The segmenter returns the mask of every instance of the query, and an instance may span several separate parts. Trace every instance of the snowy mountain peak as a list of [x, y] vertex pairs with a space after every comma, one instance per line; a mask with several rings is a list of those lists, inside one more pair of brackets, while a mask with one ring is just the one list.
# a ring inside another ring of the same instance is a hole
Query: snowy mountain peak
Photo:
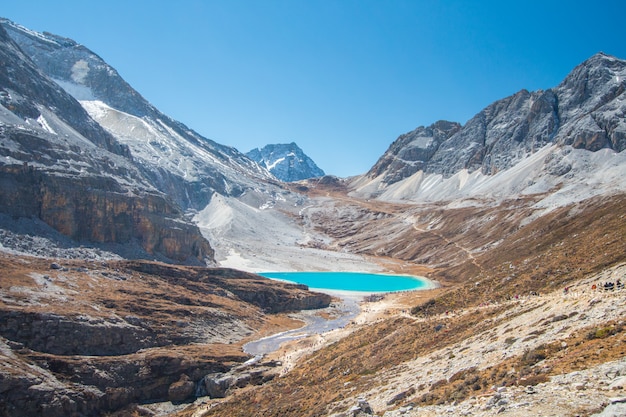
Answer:
[[292, 142], [288, 144], [270, 144], [260, 149], [258, 148], [249, 151], [246, 155], [270, 171], [274, 176], [282, 181], [289, 182], [310, 178], [324, 176], [324, 171], [319, 168], [310, 157], [308, 157], [296, 143]]

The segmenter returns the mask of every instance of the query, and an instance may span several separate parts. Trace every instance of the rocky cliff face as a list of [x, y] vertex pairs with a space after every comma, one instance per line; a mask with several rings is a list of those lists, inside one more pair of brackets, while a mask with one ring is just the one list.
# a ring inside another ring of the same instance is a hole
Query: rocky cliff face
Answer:
[[13, 216], [37, 217], [59, 232], [79, 242], [128, 244], [135, 245], [149, 255], [180, 263], [199, 263], [212, 258], [213, 250], [194, 225], [181, 220], [182, 213], [161, 195], [146, 193], [130, 195], [110, 178], [96, 177], [75, 178], [51, 175], [47, 172], [30, 166], [2, 166], [0, 170], [0, 177], [4, 187], [0, 193], [3, 202], [2, 211]]
[[324, 171], [319, 168], [310, 157], [307, 156], [294, 142], [287, 144], [273, 144], [267, 145], [260, 149], [258, 148], [249, 151], [246, 155], [270, 171], [274, 176], [282, 181], [291, 182], [311, 178], [320, 177], [324, 175]]
[[0, 139], [0, 190], [0, 212], [18, 217], [36, 217], [62, 233], [80, 242], [129, 244], [136, 246], [147, 255], [165, 260], [178, 262], [203, 263], [212, 259], [213, 250], [196, 227], [182, 218], [182, 211], [165, 195], [156, 189], [136, 166], [127, 146], [121, 144], [92, 119], [77, 101], [44, 75], [10, 38], [4, 30], [0, 28]]
[[620, 152], [626, 149], [626, 123], [623, 118], [626, 113], [626, 61], [600, 53], [575, 68], [557, 87], [543, 91], [531, 92], [524, 90], [494, 103], [481, 111], [463, 126], [450, 122], [438, 122], [428, 127], [419, 127], [414, 131], [400, 136], [367, 174], [369, 178], [380, 177], [384, 184], [393, 184], [421, 170], [427, 174], [440, 174], [447, 178], [465, 168], [471, 173], [477, 170], [489, 175], [512, 167], [547, 144], [567, 145], [591, 151], [607, 148]]

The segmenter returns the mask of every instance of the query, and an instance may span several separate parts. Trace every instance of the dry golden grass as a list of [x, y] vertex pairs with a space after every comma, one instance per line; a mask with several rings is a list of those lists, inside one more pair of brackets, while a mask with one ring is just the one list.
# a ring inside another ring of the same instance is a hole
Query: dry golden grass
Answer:
[[[23, 363], [57, 363], [57, 377], [61, 380], [79, 381], [72, 374], [74, 368], [79, 369], [81, 363], [100, 368], [132, 363], [183, 363], [188, 364], [170, 372], [174, 374], [184, 372], [190, 367], [225, 369], [249, 359], [241, 348], [247, 341], [300, 326], [301, 322], [288, 317], [286, 313], [267, 314], [261, 308], [245, 302], [224, 290], [219, 282], [229, 278], [232, 272], [216, 270], [214, 280], [207, 269], [156, 264], [140, 261], [92, 262], [76, 260], [56, 260], [61, 269], [51, 268], [52, 261], [39, 258], [0, 254], [0, 310], [3, 314], [9, 312], [54, 315], [73, 320], [118, 320], [127, 316], [141, 322], [156, 335], [154, 343], [138, 352], [115, 356], [62, 356], [30, 350], [28, 340], [16, 354], [20, 360], [4, 370], [14, 369], [17, 375], [23, 371]], [[248, 286], [276, 285], [258, 277], [243, 273], [233, 276], [236, 285]], [[301, 290], [294, 290], [294, 297], [299, 296]], [[59, 334], [60, 338], [74, 336]], [[216, 328], [223, 327], [216, 336]], [[236, 322], [241, 323], [235, 327], [230, 325]]]
[[564, 288], [569, 283], [626, 260], [625, 242], [626, 230], [626, 195], [619, 195], [608, 198], [601, 198], [583, 202], [572, 207], [561, 208], [518, 230], [495, 248], [486, 252], [477, 258], [483, 269], [479, 272], [473, 263], [468, 261], [457, 266], [438, 271], [434, 275], [447, 282], [458, 282], [456, 288], [437, 298], [431, 308], [432, 313], [472, 306], [482, 302], [503, 300], [518, 295], [526, 295], [532, 292], [544, 292]]
[[[321, 416], [346, 409], [343, 401], [382, 382], [376, 378], [380, 372], [461, 342], [494, 326], [493, 319], [509, 308], [506, 303], [476, 310], [462, 316], [450, 315], [442, 329], [430, 318], [448, 311], [465, 311], [487, 301], [503, 301], [515, 296], [554, 291], [584, 277], [626, 260], [624, 248], [626, 194], [585, 201], [570, 207], [560, 208], [523, 227], [520, 221], [532, 213], [532, 199], [504, 203], [496, 208], [472, 207], [450, 210], [437, 206], [428, 207], [355, 201], [343, 196], [343, 203], [353, 205], [364, 219], [376, 215], [380, 221], [355, 225], [349, 218], [333, 220], [317, 226], [333, 234], [341, 246], [379, 259], [390, 270], [429, 276], [440, 281], [444, 287], [429, 292], [395, 295], [398, 309], [410, 309], [420, 320], [395, 314], [357, 330], [348, 337], [327, 346], [302, 359], [293, 371], [263, 386], [238, 390], [231, 397], [207, 412], [206, 416]], [[49, 275], [55, 284], [66, 289], [71, 302], [62, 304], [44, 300], [31, 304], [27, 293], [14, 292], [14, 303], [0, 300], [0, 308], [29, 309], [69, 315], [128, 314], [148, 320], [169, 332], [181, 332], [174, 323], [191, 318], [209, 318], [216, 309], [246, 323], [254, 332], [237, 343], [185, 345], [153, 349], [140, 355], [190, 357], [205, 360], [242, 361], [241, 346], [244, 341], [298, 326], [297, 322], [283, 315], [271, 316], [226, 296], [195, 268], [159, 266], [170, 271], [166, 278], [144, 264], [121, 262], [104, 265], [75, 261], [63, 261], [67, 271], [50, 270], [48, 260], [0, 256], [1, 290], [7, 291], [12, 287], [39, 288], [31, 273]], [[423, 404], [445, 403], [488, 391], [491, 386], [504, 384], [533, 385], [552, 375], [592, 366], [624, 355], [624, 330], [618, 323], [606, 322], [601, 325], [579, 331], [564, 340], [555, 340], [522, 355], [505, 359], [486, 370], [466, 369], [448, 380], [435, 383], [419, 401]], [[341, 196], [341, 185], [332, 185], [314, 192]], [[550, 370], [540, 372], [533, 366], [541, 359]], [[407, 212], [415, 219], [414, 227], [406, 227]], [[189, 409], [179, 416], [191, 416], [195, 410]], [[255, 286], [253, 279], [239, 284]], [[561, 347], [563, 341], [569, 346], [566, 353]], [[91, 304], [103, 307], [89, 310]]]

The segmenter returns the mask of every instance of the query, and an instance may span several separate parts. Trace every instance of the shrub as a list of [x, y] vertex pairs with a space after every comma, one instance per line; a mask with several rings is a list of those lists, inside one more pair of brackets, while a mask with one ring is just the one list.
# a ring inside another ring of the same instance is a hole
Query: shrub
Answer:
[[602, 339], [615, 334], [622, 330], [613, 326], [609, 326], [611, 327], [605, 327], [593, 329], [587, 334], [587, 339], [589, 340], [598, 339]]
[[525, 386], [534, 386], [548, 381], [548, 379], [547, 375], [543, 374], [537, 374], [535, 375], [531, 375], [521, 379], [518, 381], [518, 385]]
[[521, 359], [521, 363], [526, 366], [531, 366], [545, 359], [546, 359], [545, 346], [541, 345], [534, 349], [525, 351]]

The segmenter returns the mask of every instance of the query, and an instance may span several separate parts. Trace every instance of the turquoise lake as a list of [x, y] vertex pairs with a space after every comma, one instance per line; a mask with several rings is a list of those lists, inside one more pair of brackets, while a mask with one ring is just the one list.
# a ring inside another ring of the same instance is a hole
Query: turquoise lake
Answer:
[[258, 274], [271, 279], [278, 279], [306, 285], [310, 288], [317, 289], [369, 292], [393, 292], [410, 290], [425, 289], [430, 286], [427, 280], [409, 276], [367, 273], [349, 272], [263, 272]]

